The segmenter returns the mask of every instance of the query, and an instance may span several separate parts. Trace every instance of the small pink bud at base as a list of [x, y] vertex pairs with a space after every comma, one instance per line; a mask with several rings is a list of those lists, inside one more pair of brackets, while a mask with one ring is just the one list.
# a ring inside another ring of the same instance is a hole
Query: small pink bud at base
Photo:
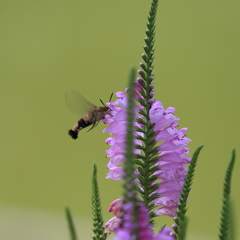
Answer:
[[150, 104], [153, 104], [154, 102], [154, 98], [152, 98], [148, 100], [149, 105]]
[[145, 74], [142, 70], [138, 70], [138, 74], [142, 76], [144, 78], [145, 78]]
[[154, 92], [150, 92], [149, 94], [152, 98], [155, 94]]
[[171, 232], [170, 235], [171, 237], [176, 238], [176, 234]]
[[172, 227], [174, 229], [178, 229], [178, 226], [175, 224], [173, 224]]
[[142, 54], [141, 56], [143, 59], [143, 60], [147, 62], [148, 59], [147, 58], [146, 54]]

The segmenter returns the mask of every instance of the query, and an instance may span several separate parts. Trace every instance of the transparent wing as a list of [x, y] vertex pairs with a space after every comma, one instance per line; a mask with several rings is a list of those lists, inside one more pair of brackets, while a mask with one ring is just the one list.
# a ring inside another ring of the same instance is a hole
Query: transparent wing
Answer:
[[66, 93], [65, 97], [66, 101], [66, 103], [69, 109], [75, 114], [80, 117], [82, 117], [87, 113], [88, 113], [93, 110], [93, 109], [97, 107], [91, 103], [87, 100], [79, 93], [77, 91], [71, 90], [71, 91]]

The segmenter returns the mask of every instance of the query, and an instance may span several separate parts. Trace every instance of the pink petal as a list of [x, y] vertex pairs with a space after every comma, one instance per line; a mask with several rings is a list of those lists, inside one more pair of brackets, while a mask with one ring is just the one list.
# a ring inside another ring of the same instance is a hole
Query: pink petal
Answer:
[[130, 232], [126, 229], [120, 229], [116, 231], [116, 235], [114, 239], [112, 240], [131, 240], [131, 237]]
[[118, 227], [119, 229], [119, 225], [121, 221], [119, 218], [115, 217], [111, 218], [107, 223], [105, 223], [103, 227], [107, 229], [109, 234], [111, 234], [114, 230], [115, 232]]
[[106, 131], [111, 133], [112, 134], [116, 134], [122, 132], [126, 132], [126, 122], [124, 121], [115, 121], [113, 122], [106, 128], [104, 132], [106, 132]]
[[112, 156], [110, 160], [107, 165], [107, 167], [109, 166], [118, 165], [124, 162], [125, 161], [125, 157], [124, 154], [118, 154], [113, 156]]
[[175, 128], [169, 127], [167, 127], [163, 129], [158, 132], [155, 138], [157, 142], [158, 141], [163, 141], [168, 140], [178, 135], [178, 132], [179, 130]]
[[172, 233], [172, 232], [169, 228], [165, 227], [163, 227], [163, 229], [151, 240], [173, 240], [177, 239], [175, 237], [171, 235]]
[[155, 131], [157, 131], [173, 123], [175, 121], [180, 119], [175, 116], [171, 114], [164, 114], [163, 116], [159, 118], [159, 120], [155, 123], [154, 128]]
[[110, 170], [107, 174], [106, 178], [109, 179], [109, 178], [113, 180], [119, 180], [123, 179], [124, 169], [121, 167], [109, 166], [108, 169]]
[[166, 153], [166, 151], [162, 153], [159, 157], [160, 158], [160, 162], [163, 161], [168, 162], [185, 163], [183, 164], [188, 163], [188, 158], [186, 156], [179, 154], [177, 150], [181, 150], [179, 149], [178, 149], [174, 151], [167, 151]]
[[155, 210], [154, 212], [157, 216], [166, 215], [164, 216], [175, 217], [176, 215], [176, 208], [174, 208], [162, 207], [162, 208]]
[[121, 210], [123, 203], [123, 199], [117, 199], [113, 201], [110, 205], [108, 209], [109, 212], [113, 212], [114, 215], [118, 217], [119, 217], [120, 214], [121, 216], [120, 212], [121, 214]]

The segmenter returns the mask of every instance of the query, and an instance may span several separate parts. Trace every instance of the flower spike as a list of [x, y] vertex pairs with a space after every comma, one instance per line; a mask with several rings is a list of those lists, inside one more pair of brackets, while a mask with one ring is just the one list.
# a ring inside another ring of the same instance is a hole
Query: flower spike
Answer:
[[[140, 76], [134, 83], [134, 97], [137, 103], [133, 103], [134, 147], [134, 161], [136, 168], [134, 177], [142, 200], [150, 212], [151, 221], [154, 216], [166, 215], [172, 217], [176, 216], [176, 211], [187, 171], [185, 164], [189, 163], [191, 159], [186, 156], [190, 151], [186, 146], [190, 139], [186, 137], [185, 133], [187, 128], [178, 129], [178, 124], [176, 121], [180, 119], [174, 115], [175, 108], [170, 107], [165, 110], [161, 102], [154, 99], [155, 94], [153, 80], [154, 80], [153, 69], [155, 33], [155, 22], [158, 3], [158, 0], [153, 0], [149, 14], [145, 40], [146, 44], [144, 47], [145, 52], [142, 56], [144, 63], [139, 63], [143, 70], [137, 70]], [[104, 130], [114, 135], [105, 141], [112, 147], [106, 153], [110, 160], [107, 166], [109, 170], [107, 177], [115, 180], [124, 179], [124, 171], [123, 167], [118, 165], [125, 162], [125, 142], [127, 130], [127, 108], [128, 96], [122, 92], [116, 92], [118, 99], [114, 102], [108, 104], [111, 116], [106, 116], [105, 122], [111, 124]], [[129, 88], [125, 91], [129, 94]]]
[[93, 166], [92, 181], [92, 204], [93, 222], [93, 231], [94, 235], [92, 236], [93, 240], [105, 240], [107, 237], [107, 233], [106, 233], [104, 228], [103, 227], [103, 219], [101, 211], [101, 204], [99, 191], [97, 179], [97, 167], [95, 161]]

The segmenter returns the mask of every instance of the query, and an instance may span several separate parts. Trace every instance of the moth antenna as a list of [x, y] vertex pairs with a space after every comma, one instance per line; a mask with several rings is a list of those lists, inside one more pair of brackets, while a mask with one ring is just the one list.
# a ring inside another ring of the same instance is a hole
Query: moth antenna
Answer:
[[113, 92], [110, 97], [109, 102], [111, 102], [113, 96]]
[[106, 107], [106, 106], [100, 98], [100, 102]]

